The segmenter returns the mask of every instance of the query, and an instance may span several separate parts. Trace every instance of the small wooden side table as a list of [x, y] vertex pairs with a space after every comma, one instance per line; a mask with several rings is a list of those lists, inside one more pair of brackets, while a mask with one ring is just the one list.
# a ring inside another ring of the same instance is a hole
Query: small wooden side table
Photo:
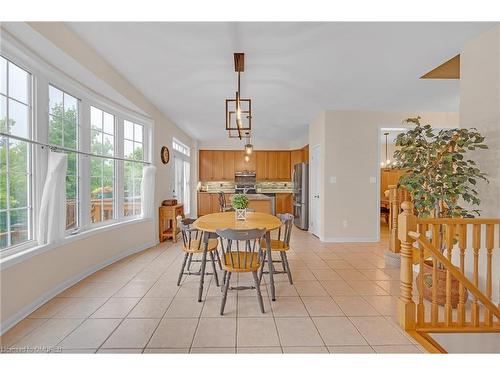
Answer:
[[173, 242], [176, 242], [176, 238], [180, 230], [177, 226], [177, 217], [180, 216], [184, 218], [183, 204], [180, 204], [172, 206], [159, 206], [159, 241], [162, 242], [168, 238], [172, 238]]

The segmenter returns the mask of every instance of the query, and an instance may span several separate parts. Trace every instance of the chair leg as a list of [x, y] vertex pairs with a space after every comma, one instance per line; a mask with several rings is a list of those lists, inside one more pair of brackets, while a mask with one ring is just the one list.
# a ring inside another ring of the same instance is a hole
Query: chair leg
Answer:
[[264, 268], [267, 255], [267, 251], [266, 253], [265, 251], [263, 257], [262, 262], [259, 273], [259, 283], [261, 283], [263, 274], [264, 272]]
[[258, 278], [257, 271], [253, 271], [252, 273], [254, 280], [257, 293], [258, 300], [260, 307], [262, 313], [265, 313], [263, 302], [263, 300], [260, 288], [260, 283]]
[[223, 273], [223, 280], [221, 286], [221, 292], [224, 292], [224, 288], [226, 283], [227, 273], [228, 272], [224, 270]]
[[217, 287], [219, 287], [220, 286], [215, 261], [213, 253], [213, 251], [210, 252], [210, 257], [212, 265], [215, 281]]
[[208, 248], [208, 236], [209, 235], [205, 234], [205, 240], [204, 249], [201, 262], [200, 275], [200, 282], [199, 287], [198, 302], [202, 302], [203, 291], [204, 285], [204, 281], [206, 264]]
[[290, 268], [287, 257], [286, 252], [281, 252], [284, 262], [285, 267], [286, 265], [286, 273], [287, 273], [290, 284], [294, 285], [293, 284], [293, 282]]
[[190, 271], [191, 264], [193, 255], [192, 253], [190, 254], [189, 255], [187, 266], [187, 270]]
[[181, 280], [184, 273], [184, 269], [186, 265], [186, 262], [190, 254], [186, 253], [184, 257], [184, 258], [179, 275], [178, 279], [177, 286], [180, 286]]
[[217, 260], [220, 270], [222, 270], [222, 266], [219, 252], [217, 251], [219, 250], [215, 250], [215, 252]]
[[220, 315], [223, 315], [224, 313], [225, 306], [227, 297], [227, 292], [228, 292], [231, 275], [231, 271], [227, 273], [226, 281], [224, 287], [223, 296], [222, 298], [220, 311]]

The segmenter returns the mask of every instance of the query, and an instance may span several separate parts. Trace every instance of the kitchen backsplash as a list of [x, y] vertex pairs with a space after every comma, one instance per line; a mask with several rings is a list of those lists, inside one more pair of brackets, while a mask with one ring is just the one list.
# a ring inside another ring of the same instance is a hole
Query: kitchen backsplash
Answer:
[[[198, 191], [231, 191], [235, 189], [235, 183], [231, 181], [211, 181], [207, 182], [199, 182], [197, 188]], [[265, 181], [263, 182], [257, 182], [256, 185], [257, 191], [262, 190], [292, 190], [292, 182], [274, 181]]]

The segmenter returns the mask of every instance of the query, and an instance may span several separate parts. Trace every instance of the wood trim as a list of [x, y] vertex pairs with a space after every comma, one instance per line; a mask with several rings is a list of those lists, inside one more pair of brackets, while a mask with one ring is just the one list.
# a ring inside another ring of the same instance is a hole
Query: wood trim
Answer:
[[435, 340], [429, 335], [423, 332], [418, 332], [414, 330], [410, 330], [406, 332], [419, 343], [428, 353], [435, 354], [447, 354], [446, 350]]
[[460, 55], [457, 55], [442, 64], [433, 69], [419, 78], [423, 79], [460, 79]]

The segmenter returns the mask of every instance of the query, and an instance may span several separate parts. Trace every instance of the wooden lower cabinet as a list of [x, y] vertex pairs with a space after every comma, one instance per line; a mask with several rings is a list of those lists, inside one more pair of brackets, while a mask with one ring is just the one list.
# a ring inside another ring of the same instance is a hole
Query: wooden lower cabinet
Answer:
[[[212, 213], [220, 212], [219, 201], [219, 193], [214, 193], [198, 192], [197, 195], [198, 206], [197, 209], [197, 215], [198, 217]], [[230, 203], [230, 198], [232, 194], [226, 193], [225, 196], [227, 205]]]
[[292, 194], [290, 193], [279, 193], [277, 194], [276, 195], [276, 214], [285, 213], [289, 213], [293, 214], [293, 204]]

